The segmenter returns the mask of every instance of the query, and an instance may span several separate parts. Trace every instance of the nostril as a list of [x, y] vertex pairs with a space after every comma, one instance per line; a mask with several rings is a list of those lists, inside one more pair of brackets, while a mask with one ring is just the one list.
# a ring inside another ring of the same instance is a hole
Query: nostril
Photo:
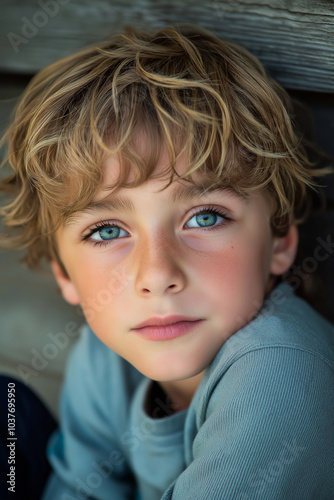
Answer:
[[[142, 291], [142, 293], [146, 295], [149, 294], [154, 293], [153, 290], [147, 288], [143, 288]], [[169, 290], [172, 289], [177, 288], [177, 285], [175, 284], [171, 284], [173, 285], [169, 285], [165, 290]]]

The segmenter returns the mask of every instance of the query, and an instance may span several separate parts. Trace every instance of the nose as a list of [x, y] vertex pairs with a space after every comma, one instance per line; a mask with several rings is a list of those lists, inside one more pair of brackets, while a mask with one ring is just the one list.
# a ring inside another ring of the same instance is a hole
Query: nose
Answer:
[[181, 256], [177, 249], [177, 244], [165, 236], [157, 236], [145, 242], [140, 251], [140, 256], [138, 263], [135, 284], [137, 294], [144, 296], [153, 296], [151, 295], [161, 296], [167, 294], [172, 294], [180, 292], [186, 286], [186, 279], [185, 274], [182, 268]]

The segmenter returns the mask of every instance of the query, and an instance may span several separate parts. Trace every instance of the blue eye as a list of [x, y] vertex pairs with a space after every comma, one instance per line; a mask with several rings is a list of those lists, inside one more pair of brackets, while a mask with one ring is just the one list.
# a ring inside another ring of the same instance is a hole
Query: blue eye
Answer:
[[195, 214], [187, 223], [187, 227], [198, 228], [209, 228], [219, 225], [227, 219], [227, 218], [214, 209], [204, 209]]
[[[200, 210], [191, 217], [186, 224], [186, 228], [198, 228], [210, 230], [217, 229], [230, 223], [231, 219], [225, 214], [214, 208], [207, 207]], [[91, 242], [92, 244], [99, 245], [107, 244], [112, 241], [129, 236], [129, 233], [115, 224], [107, 222], [103, 222], [95, 225], [88, 234], [82, 237], [83, 242]]]
[[99, 227], [97, 227], [88, 234], [86, 238], [94, 241], [95, 242], [100, 242], [114, 240], [128, 235], [128, 233], [116, 225], [108, 224], [104, 224]]

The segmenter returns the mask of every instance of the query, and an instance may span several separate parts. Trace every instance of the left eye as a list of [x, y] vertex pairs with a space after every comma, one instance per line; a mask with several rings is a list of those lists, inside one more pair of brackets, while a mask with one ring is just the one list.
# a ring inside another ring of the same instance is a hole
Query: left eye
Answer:
[[204, 212], [200, 212], [196, 214], [187, 222], [187, 226], [190, 227], [203, 227], [201, 228], [209, 227], [213, 226], [224, 221], [225, 218], [221, 216], [214, 211], [209, 210]]
[[89, 236], [90, 239], [96, 241], [109, 241], [114, 239], [118, 239], [119, 237], [123, 237], [128, 235], [128, 233], [119, 227], [115, 225], [108, 225], [106, 226], [101, 228], [91, 233]]

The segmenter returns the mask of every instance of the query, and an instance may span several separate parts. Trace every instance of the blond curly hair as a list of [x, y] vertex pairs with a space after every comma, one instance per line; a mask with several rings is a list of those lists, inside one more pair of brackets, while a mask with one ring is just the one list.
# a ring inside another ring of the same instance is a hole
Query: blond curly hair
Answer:
[[[122, 168], [114, 187], [133, 187], [145, 182], [153, 175], [162, 144], [166, 147], [170, 158], [170, 183], [177, 174], [173, 166], [182, 153], [190, 167], [183, 177], [193, 183], [192, 174], [199, 171], [210, 186], [226, 186], [245, 196], [253, 190], [261, 189], [273, 199], [272, 228], [275, 234], [284, 235], [293, 221], [297, 223], [305, 218], [309, 203], [309, 188], [313, 186], [315, 173], [306, 156], [292, 122], [290, 99], [281, 86], [268, 76], [258, 60], [237, 44], [219, 39], [204, 29], [193, 26], [164, 28], [153, 34], [129, 29], [96, 46], [90, 47], [50, 65], [31, 80], [18, 106], [14, 119], [3, 140], [8, 142], [7, 160], [12, 168], [12, 174], [2, 181], [1, 188], [14, 196], [3, 210], [5, 232], [1, 243], [10, 248], [26, 248], [26, 264], [35, 268], [43, 256], [50, 260], [58, 258], [54, 232], [70, 216], [88, 205], [101, 184], [101, 167], [108, 153], [118, 155]], [[149, 146], [149, 157], [144, 160], [137, 152], [136, 139], [142, 130], [147, 135]], [[135, 175], [135, 182], [126, 182], [130, 169]]]

